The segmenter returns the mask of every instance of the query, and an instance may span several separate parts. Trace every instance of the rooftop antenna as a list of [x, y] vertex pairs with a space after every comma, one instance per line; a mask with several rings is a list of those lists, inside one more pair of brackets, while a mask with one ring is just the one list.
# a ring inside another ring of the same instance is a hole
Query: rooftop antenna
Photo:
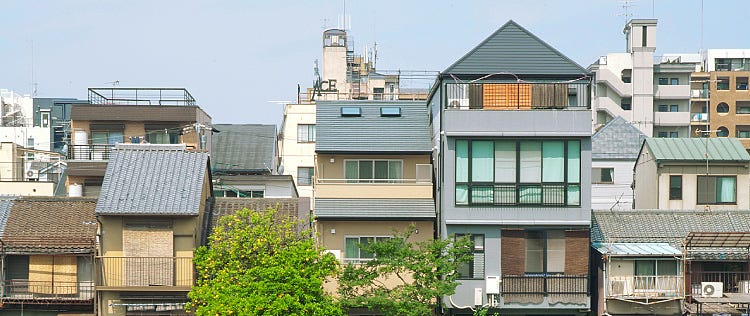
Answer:
[[631, 8], [636, 5], [634, 4], [635, 0], [621, 0], [622, 5], [621, 6], [624, 12], [617, 15], [619, 16], [623, 16], [625, 20], [625, 24], [626, 23], [632, 18], [633, 14], [631, 11]]
[[38, 83], [35, 82], [34, 73], [34, 42], [32, 38], [31, 43], [31, 74], [32, 98], [35, 98], [37, 95]]
[[330, 21], [331, 20], [327, 18], [323, 18], [325, 19], [322, 19], [322, 29], [324, 30], [328, 29], [328, 24]]

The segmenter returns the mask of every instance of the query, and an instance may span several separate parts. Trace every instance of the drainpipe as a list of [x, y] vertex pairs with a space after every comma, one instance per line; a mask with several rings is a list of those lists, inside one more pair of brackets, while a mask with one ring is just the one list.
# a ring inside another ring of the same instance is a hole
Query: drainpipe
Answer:
[[[1, 237], [0, 240], [0, 247], [2, 248], [0, 251], [0, 280], [3, 282], [3, 286], [0, 286], [0, 297], [5, 297], [5, 256], [5, 244]], [[0, 301], [0, 306], [2, 306], [2, 304]]]

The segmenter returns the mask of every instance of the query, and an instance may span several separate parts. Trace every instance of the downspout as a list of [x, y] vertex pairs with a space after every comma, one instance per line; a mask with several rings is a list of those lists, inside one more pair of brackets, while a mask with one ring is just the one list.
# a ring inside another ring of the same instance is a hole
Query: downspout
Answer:
[[[0, 297], [5, 297], [5, 261], [6, 257], [5, 250], [6, 247], [4, 242], [1, 237], [0, 240], [0, 247], [3, 249], [0, 249], [0, 280], [3, 284], [0, 288]], [[2, 302], [0, 302], [0, 307], [2, 307]]]

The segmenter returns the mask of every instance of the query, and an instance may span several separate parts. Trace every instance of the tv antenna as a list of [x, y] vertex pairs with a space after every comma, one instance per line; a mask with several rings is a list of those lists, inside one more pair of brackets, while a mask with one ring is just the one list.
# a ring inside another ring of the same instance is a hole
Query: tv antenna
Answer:
[[634, 2], [636, 1], [634, 0], [620, 0], [621, 4], [622, 2], [621, 7], [623, 11], [622, 13], [618, 14], [618, 16], [623, 16], [625, 20], [625, 24], [626, 23], [632, 18], [633, 14], [631, 8], [635, 6]]

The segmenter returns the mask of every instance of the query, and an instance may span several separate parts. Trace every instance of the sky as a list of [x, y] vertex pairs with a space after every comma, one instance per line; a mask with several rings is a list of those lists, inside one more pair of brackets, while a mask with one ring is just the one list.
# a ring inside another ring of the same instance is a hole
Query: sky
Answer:
[[[656, 55], [668, 53], [697, 53], [701, 47], [701, 0], [562, 0], [381, 0], [377, 1], [345, 0], [206, 1], [174, 0], [68, 0], [62, 1], [0, 0], [0, 88], [30, 95], [36, 86], [36, 97], [68, 97], [86, 99], [88, 87], [106, 87], [119, 80], [119, 87], [184, 87], [196, 98], [197, 102], [212, 118], [214, 123], [248, 123], [279, 124], [282, 118], [283, 105], [276, 102], [296, 100], [297, 83], [304, 89], [312, 85], [314, 60], [322, 58], [322, 30], [340, 26], [338, 22], [344, 11], [350, 20], [349, 33], [356, 51], [361, 53], [365, 46], [377, 42], [378, 52], [377, 69], [442, 71], [508, 21], [512, 19], [584, 67], [607, 53], [624, 52], [625, 40], [622, 31], [627, 18], [658, 18]], [[703, 48], [750, 48], [746, 28], [738, 27], [749, 19], [745, 0], [727, 1], [714, 0], [703, 3]]]

